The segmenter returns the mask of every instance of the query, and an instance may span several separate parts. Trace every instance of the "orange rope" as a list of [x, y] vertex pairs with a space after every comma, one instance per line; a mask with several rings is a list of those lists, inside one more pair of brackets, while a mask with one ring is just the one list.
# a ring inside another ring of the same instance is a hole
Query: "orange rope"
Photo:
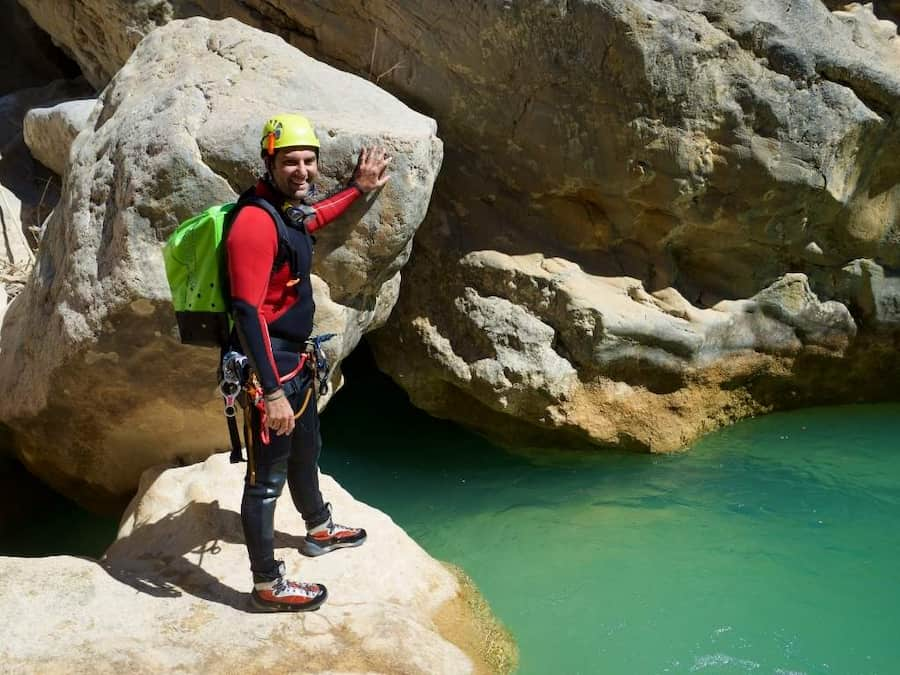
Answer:
[[314, 382], [311, 382], [308, 389], [306, 396], [302, 405], [298, 412], [294, 415], [294, 419], [298, 419], [305, 411], [310, 400], [313, 388], [315, 384]]

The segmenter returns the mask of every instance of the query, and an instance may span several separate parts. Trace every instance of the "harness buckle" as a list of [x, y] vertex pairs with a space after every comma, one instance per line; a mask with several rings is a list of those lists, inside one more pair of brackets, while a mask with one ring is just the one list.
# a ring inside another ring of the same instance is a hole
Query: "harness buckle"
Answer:
[[221, 367], [221, 379], [219, 383], [219, 390], [225, 401], [224, 411], [225, 417], [234, 417], [236, 412], [235, 400], [240, 392], [247, 375], [248, 361], [246, 356], [235, 351], [230, 351], [223, 356]]
[[337, 335], [334, 333], [327, 333], [312, 338], [307, 341], [307, 351], [310, 355], [318, 385], [318, 392], [320, 396], [327, 395], [329, 388], [329, 366], [327, 356], [322, 345]]

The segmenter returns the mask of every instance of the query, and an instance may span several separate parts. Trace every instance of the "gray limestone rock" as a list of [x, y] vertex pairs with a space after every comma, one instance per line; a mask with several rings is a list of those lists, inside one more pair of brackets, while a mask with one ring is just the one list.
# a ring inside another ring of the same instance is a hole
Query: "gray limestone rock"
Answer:
[[24, 139], [33, 156], [45, 166], [61, 177], [65, 173], [70, 149], [75, 138], [88, 124], [88, 119], [96, 104], [96, 99], [65, 101], [52, 107], [31, 108], [25, 116], [23, 129]]
[[838, 292], [852, 308], [858, 312], [867, 326], [876, 331], [890, 333], [900, 328], [900, 277], [886, 275], [884, 269], [872, 260], [861, 259], [853, 261], [843, 268], [843, 274], [839, 282]]
[[[112, 75], [121, 61], [118, 49], [99, 50], [103, 30], [113, 32], [116, 46], [149, 25], [192, 13], [229, 14], [276, 32], [319, 57], [367, 76], [391, 92], [425, 107], [440, 125], [448, 152], [428, 217], [419, 232], [396, 312], [379, 343], [380, 362], [422, 406], [498, 435], [511, 428], [568, 429], [575, 442], [672, 449], [725, 422], [781, 406], [867, 397], [869, 354], [881, 353], [897, 368], [893, 337], [871, 337], [866, 331], [890, 333], [890, 301], [879, 302], [844, 267], [862, 258], [886, 271], [886, 290], [900, 262], [900, 48], [894, 23], [881, 20], [893, 5], [773, 0], [578, 0], [566, 3], [435, 0], [404, 4], [347, 0], [287, 4], [255, 0], [136, 3], [125, 12], [102, 12], [111, 0], [63, 3], [69, 9], [52, 13], [50, 0], [23, 0], [37, 21], [74, 52], [76, 28], [87, 38], [78, 59], [99, 83]], [[570, 290], [562, 272], [506, 271], [477, 262], [488, 251], [521, 261], [528, 256], [589, 275], [595, 296]], [[513, 324], [519, 324], [526, 344], [515, 358], [506, 351], [515, 343]], [[577, 372], [550, 367], [549, 348]], [[661, 316], [670, 311], [695, 318], [678, 323]], [[629, 390], [640, 405], [616, 407]], [[538, 370], [519, 381], [520, 362]], [[567, 434], [542, 438], [552, 446]], [[537, 330], [533, 318], [554, 330]]]
[[63, 195], [49, 222], [31, 279], [7, 314], [0, 335], [0, 383], [15, 394], [0, 402], [0, 416], [14, 431], [18, 455], [32, 471], [67, 494], [100, 506], [128, 497], [143, 469], [161, 461], [202, 459], [228, 442], [215, 388], [216, 352], [179, 345], [161, 255], [162, 243], [180, 221], [214, 203], [231, 201], [261, 170], [257, 140], [263, 123], [272, 113], [290, 109], [310, 116], [321, 140], [321, 189], [327, 191], [350, 179], [360, 147], [380, 143], [392, 152], [391, 181], [377, 194], [371, 194], [319, 235], [313, 283], [317, 301], [316, 330], [340, 333], [327, 347], [335, 365], [354, 348], [362, 334], [384, 323], [398, 294], [399, 271], [408, 257], [413, 235], [425, 213], [443, 153], [434, 122], [410, 109], [376, 86], [313, 60], [278, 38], [231, 20], [212, 22], [201, 18], [168, 24], [147, 36], [103, 92], [71, 150]]

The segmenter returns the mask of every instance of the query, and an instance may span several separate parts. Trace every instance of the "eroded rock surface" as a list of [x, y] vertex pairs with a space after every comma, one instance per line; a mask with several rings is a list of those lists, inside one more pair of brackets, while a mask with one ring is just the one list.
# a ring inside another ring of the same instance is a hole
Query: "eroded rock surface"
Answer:
[[[124, 518], [119, 535], [100, 563], [69, 557], [0, 559], [0, 594], [4, 608], [0, 623], [5, 637], [0, 646], [0, 658], [9, 671], [85, 673], [112, 672], [152, 673], [181, 671], [199, 673], [244, 672], [325, 672], [440, 673], [509, 672], [515, 665], [515, 648], [507, 633], [489, 617], [475, 615], [457, 577], [423, 551], [385, 514], [355, 501], [329, 477], [323, 475], [322, 488], [342, 518], [366, 527], [370, 537], [363, 547], [313, 559], [302, 558], [296, 549], [306, 529], [299, 515], [286, 503], [276, 513], [276, 555], [284, 560], [294, 578], [325, 583], [330, 597], [319, 611], [307, 614], [258, 614], [249, 612], [250, 577], [239, 517], [243, 465], [230, 465], [226, 454], [218, 454], [199, 464], [179, 469], [154, 468], [143, 477], [140, 490]], [[484, 660], [489, 648], [506, 659]], [[454, 645], [443, 635], [465, 636]]]
[[[556, 445], [565, 426], [577, 439], [654, 449], [675, 447], [720, 424], [773, 407], [892, 396], [880, 374], [899, 370], [895, 346], [896, 270], [900, 268], [900, 45], [894, 23], [882, 20], [895, 4], [718, 0], [585, 0], [564, 3], [427, 1], [403, 4], [351, 0], [298, 3], [181, 1], [134, 5], [126, 12], [101, 12], [110, 0], [73, 3], [70, 21], [90, 37], [92, 23], [123, 36], [188, 13], [230, 14], [280, 34], [319, 57], [364, 75], [429, 112], [441, 126], [448, 153], [428, 219], [416, 237], [415, 263], [404, 277], [403, 299], [377, 344], [381, 362], [423, 407], [505, 438], [510, 429], [555, 431], [541, 442]], [[676, 330], [652, 312], [634, 311], [620, 327], [580, 327], [579, 342], [565, 336], [576, 331], [526, 292], [543, 275], [516, 274], [512, 289], [469, 279], [472, 260], [495, 253], [518, 261], [532, 255], [574, 266], [608, 286], [590, 284], [608, 319], [622, 303], [610, 289], [639, 284], [642, 294], [679, 296], [690, 315], [730, 306], [732, 319], [750, 305], [761, 324], [754, 330], [734, 318], [736, 335]], [[117, 50], [103, 51], [87, 44], [78, 59], [101, 82], [118, 68]], [[76, 52], [73, 28], [53, 22], [48, 0], [24, 0], [38, 21]], [[799, 314], [777, 311], [763, 297], [786, 284], [807, 309]], [[631, 387], [643, 402], [629, 413], [609, 403]]]
[[[784, 369], [805, 351], [840, 359], [856, 337], [857, 326], [846, 306], [836, 301], [819, 302], [803, 274], [788, 274], [748, 300], [721, 302], [709, 309], [696, 308], [672, 288], [649, 293], [636, 278], [591, 276], [572, 262], [535, 255], [513, 256], [493, 251], [468, 254], [461, 262], [462, 271], [455, 277], [438, 273], [442, 293], [456, 300], [442, 313], [419, 314], [395, 334], [377, 334], [374, 342], [378, 359], [413, 395], [416, 403], [436, 415], [461, 420], [485, 432], [512, 441], [550, 442], [552, 430], [565, 440], [670, 452], [729, 418], [716, 416], [716, 407], [730, 409], [732, 418], [763, 411], [773, 403], [731, 384], [753, 372], [758, 376]], [[397, 310], [402, 315], [415, 315], [428, 290], [405, 294]]]
[[144, 468], [175, 458], [197, 461], [228, 442], [214, 388], [217, 353], [179, 345], [161, 258], [161, 244], [177, 223], [211, 204], [232, 201], [238, 191], [253, 183], [259, 170], [258, 137], [265, 118], [280, 110], [301, 110], [313, 120], [321, 141], [322, 191], [328, 191], [351, 177], [360, 146], [381, 143], [393, 153], [392, 180], [378, 195], [371, 195], [318, 237], [315, 285], [318, 331], [340, 333], [328, 346], [334, 364], [351, 351], [363, 333], [384, 323], [399, 293], [399, 270], [408, 258], [413, 235], [425, 214], [442, 154], [434, 123], [371, 84], [308, 58], [279, 38], [232, 21], [212, 22], [200, 18], [168, 25], [149, 35], [102, 93], [85, 129], [73, 143], [63, 196], [47, 226], [35, 270], [20, 298], [9, 308], [0, 337], [0, 379], [4, 390], [16, 392], [0, 403], [0, 417], [14, 429], [18, 452], [28, 468], [61, 490], [88, 503], [114, 502], [130, 494]]
[[[850, 11], [831, 12], [821, 0], [744, 2], [736, 0], [639, 0], [505, 3], [421, 2], [399, 8], [384, 2], [186, 2], [138, 3], [126, 11], [104, 11], [110, 0], [63, 4], [64, 11], [45, 0], [25, 0], [38, 22], [78, 55], [79, 62], [101, 82], [118, 69], [126, 49], [100, 49], [107, 33], [117, 44], [157, 23], [192, 12], [232, 15], [275, 31], [316, 55], [375, 78], [383, 86], [421, 104], [439, 120], [450, 154], [438, 193], [460, 239], [467, 243], [490, 231], [507, 245], [473, 245], [470, 250], [536, 251], [563, 257], [607, 275], [626, 274], [646, 280], [653, 290], [675, 283], [689, 298], [707, 306], [722, 297], [749, 297], [780, 274], [820, 265], [835, 268], [862, 256], [896, 267], [900, 257], [894, 246], [900, 189], [897, 184], [900, 131], [895, 124], [900, 78], [900, 41], [873, 16], [871, 6], [849, 5]], [[810, 262], [805, 248], [814, 241], [824, 254]]]

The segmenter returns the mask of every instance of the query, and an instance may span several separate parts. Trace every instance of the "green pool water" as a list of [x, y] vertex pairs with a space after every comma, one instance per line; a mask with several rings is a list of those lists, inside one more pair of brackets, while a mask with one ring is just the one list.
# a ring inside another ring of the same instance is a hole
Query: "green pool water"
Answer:
[[433, 556], [461, 565], [471, 576], [520, 645], [520, 673], [900, 673], [900, 542], [900, 405], [873, 405], [808, 410], [750, 420], [703, 439], [689, 453], [677, 456], [563, 455], [534, 459], [509, 454], [454, 425], [435, 420], [411, 408], [402, 393], [379, 373], [349, 363], [349, 384], [322, 417], [326, 451], [321, 464], [358, 498], [387, 512]]
[[[363, 351], [346, 363], [348, 383], [323, 416], [324, 467], [358, 498], [387, 512], [434, 557], [458, 564], [469, 573], [520, 646], [522, 674], [608, 673], [618, 675], [653, 673], [900, 673], [900, 527], [900, 404], [806, 410], [748, 421], [703, 439], [687, 454], [665, 457], [600, 453], [593, 455], [558, 454], [527, 458], [505, 452], [455, 425], [431, 418], [410, 406], [403, 392], [377, 371]], [[0, 555], [99, 555], [115, 535], [116, 519], [93, 517], [45, 490], [12, 463], [0, 464]]]

